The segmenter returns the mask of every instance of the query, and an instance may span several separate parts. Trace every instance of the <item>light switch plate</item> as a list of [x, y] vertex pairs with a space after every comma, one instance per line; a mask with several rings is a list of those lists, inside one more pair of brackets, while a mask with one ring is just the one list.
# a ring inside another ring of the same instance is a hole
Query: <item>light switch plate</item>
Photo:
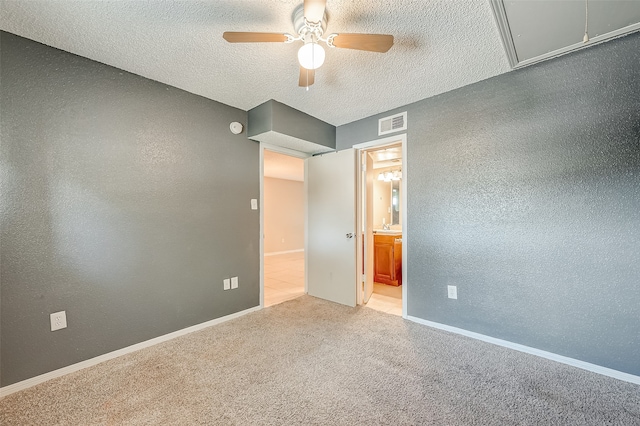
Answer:
[[448, 298], [455, 299], [457, 299], [457, 287], [455, 286], [449, 285], [447, 286], [448, 290]]
[[256, 199], [251, 199], [251, 209], [253, 210], [257, 210], [258, 208], [258, 200]]
[[231, 280], [229, 279], [224, 279], [223, 284], [224, 291], [225, 290], [229, 290], [231, 287]]
[[231, 288], [234, 289], [238, 288], [238, 277], [232, 277], [231, 280]]

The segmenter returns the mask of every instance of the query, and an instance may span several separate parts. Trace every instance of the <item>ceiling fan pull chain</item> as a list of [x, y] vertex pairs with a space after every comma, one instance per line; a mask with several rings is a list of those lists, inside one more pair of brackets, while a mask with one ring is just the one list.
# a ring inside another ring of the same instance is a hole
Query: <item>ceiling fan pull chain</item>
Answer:
[[588, 30], [588, 0], [585, 0], [585, 33], [583, 39], [583, 43], [587, 43], [589, 41]]

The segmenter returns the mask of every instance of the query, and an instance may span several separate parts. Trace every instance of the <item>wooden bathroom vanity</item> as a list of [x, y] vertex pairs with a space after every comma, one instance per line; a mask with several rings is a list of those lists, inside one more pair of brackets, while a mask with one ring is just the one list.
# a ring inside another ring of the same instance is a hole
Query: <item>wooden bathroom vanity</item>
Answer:
[[383, 233], [378, 233], [374, 231], [374, 282], [397, 286], [402, 285], [402, 232], [392, 233], [387, 232]]

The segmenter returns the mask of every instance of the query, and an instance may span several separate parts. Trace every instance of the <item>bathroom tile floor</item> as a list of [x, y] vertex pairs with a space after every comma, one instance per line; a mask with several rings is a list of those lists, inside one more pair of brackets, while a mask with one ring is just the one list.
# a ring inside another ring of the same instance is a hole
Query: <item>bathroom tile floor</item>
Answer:
[[289, 253], [269, 256], [264, 256], [264, 306], [266, 307], [278, 304], [298, 297], [304, 294], [304, 252]]
[[365, 306], [369, 308], [395, 315], [402, 316], [402, 287], [391, 286], [386, 284], [374, 283], [374, 287], [373, 294]]

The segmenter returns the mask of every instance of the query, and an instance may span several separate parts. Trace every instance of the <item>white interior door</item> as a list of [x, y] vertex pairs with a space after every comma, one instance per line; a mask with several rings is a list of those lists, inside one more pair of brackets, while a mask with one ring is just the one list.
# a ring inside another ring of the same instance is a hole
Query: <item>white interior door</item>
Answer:
[[309, 295], [351, 306], [356, 306], [356, 255], [357, 239], [356, 232], [356, 159], [354, 148], [306, 159], [307, 213], [306, 269], [307, 289]]

